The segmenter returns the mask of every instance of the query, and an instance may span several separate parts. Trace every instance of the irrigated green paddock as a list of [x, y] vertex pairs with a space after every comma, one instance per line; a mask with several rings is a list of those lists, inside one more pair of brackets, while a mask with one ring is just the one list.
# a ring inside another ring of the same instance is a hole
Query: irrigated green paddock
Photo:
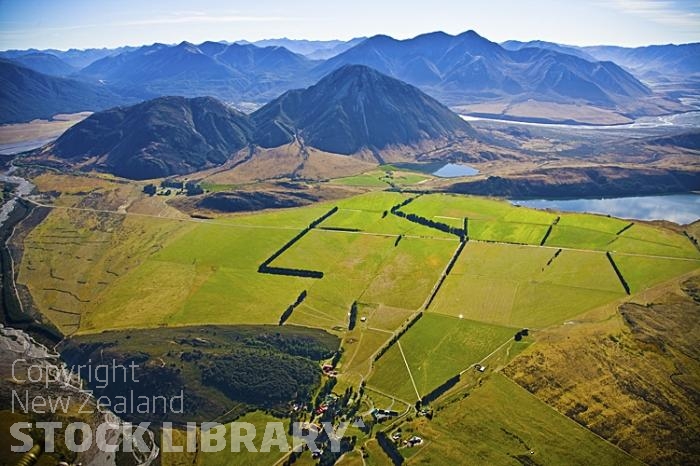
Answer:
[[609, 250], [610, 246], [617, 238], [616, 234], [603, 231], [564, 225], [560, 223], [554, 226], [551, 233], [545, 242], [545, 246], [595, 250]]
[[[488, 324], [436, 314], [427, 313], [398, 340], [400, 344], [421, 398], [439, 386], [448, 379], [481, 360], [515, 335], [516, 329]], [[416, 395], [410, 378], [402, 377], [400, 370], [394, 367], [398, 364], [405, 364], [397, 343], [375, 363], [375, 371], [370, 379], [369, 384], [404, 399], [413, 391], [413, 397], [407, 400], [416, 400]]]
[[367, 383], [372, 388], [412, 404], [419, 399], [411, 382], [409, 373], [398, 346], [395, 344], [385, 352], [379, 361], [375, 362], [372, 374]]
[[457, 248], [458, 242], [454, 241], [408, 238], [404, 238], [393, 249], [358, 300], [367, 303], [378, 303], [399, 308], [416, 310], [421, 307]]
[[613, 254], [614, 260], [631, 289], [632, 293], [637, 293], [653, 285], [694, 270], [700, 267], [700, 262], [691, 260], [674, 259], [618, 254]]
[[320, 228], [357, 230], [368, 233], [384, 234], [391, 235], [404, 235], [450, 239], [454, 239], [454, 236], [419, 224], [409, 222], [387, 212], [392, 206], [387, 206], [386, 210], [381, 211], [373, 210], [366, 210], [341, 208], [336, 213], [321, 224]]
[[502, 325], [525, 327], [543, 327], [562, 322], [586, 311], [623, 296], [624, 290], [608, 261], [604, 253], [566, 250], [557, 253], [557, 249], [514, 245], [479, 243], [470, 242], [462, 253], [452, 272], [448, 277], [429, 311]]
[[521, 223], [513, 223], [501, 221], [485, 220], [475, 219], [469, 221], [468, 225], [470, 238], [476, 240], [512, 243], [518, 243], [535, 245], [539, 245], [544, 237], [549, 227], [548, 225]]

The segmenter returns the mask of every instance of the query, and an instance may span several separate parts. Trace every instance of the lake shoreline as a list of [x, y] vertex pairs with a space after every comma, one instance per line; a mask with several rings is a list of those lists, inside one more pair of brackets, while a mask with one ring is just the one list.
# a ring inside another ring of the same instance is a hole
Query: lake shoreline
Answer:
[[668, 221], [683, 225], [693, 223], [700, 220], [700, 194], [692, 192], [693, 193], [639, 196], [555, 199], [538, 198], [530, 199], [507, 199], [511, 204], [530, 208], [559, 211], [598, 214], [633, 220], [646, 221]]

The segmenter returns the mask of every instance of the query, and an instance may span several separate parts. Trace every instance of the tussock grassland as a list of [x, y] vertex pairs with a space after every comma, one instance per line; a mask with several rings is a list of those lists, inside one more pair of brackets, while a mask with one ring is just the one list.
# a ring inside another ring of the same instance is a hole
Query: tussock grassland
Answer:
[[544, 334], [538, 343], [513, 361], [504, 373], [551, 406], [649, 464], [689, 464], [695, 462], [700, 454], [699, 446], [700, 419], [697, 409], [697, 394], [700, 389], [700, 360], [698, 334], [700, 323], [700, 278], [696, 276], [681, 284], [663, 285], [663, 295], [656, 294], [653, 304], [645, 305], [630, 303], [619, 306], [619, 318], [577, 328], [555, 328]]

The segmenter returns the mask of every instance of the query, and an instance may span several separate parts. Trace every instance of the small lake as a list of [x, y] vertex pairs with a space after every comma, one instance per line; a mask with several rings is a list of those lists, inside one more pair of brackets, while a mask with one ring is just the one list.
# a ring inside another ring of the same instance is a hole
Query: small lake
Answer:
[[478, 174], [479, 170], [476, 169], [467, 165], [457, 164], [452, 163], [448, 163], [432, 173], [433, 175], [444, 178], [449, 178], [467, 176], [472, 176]]
[[428, 174], [443, 178], [451, 178], [477, 175], [480, 171], [466, 164], [437, 162], [429, 162], [427, 163], [394, 163], [393, 165], [400, 169], [410, 170]]
[[666, 220], [681, 224], [692, 223], [700, 218], [700, 194], [681, 194], [677, 195], [643, 196], [601, 199], [577, 199], [555, 200], [542, 199], [522, 200], [510, 200], [512, 204], [541, 209], [550, 209], [566, 211], [596, 213], [631, 219], [646, 220]]

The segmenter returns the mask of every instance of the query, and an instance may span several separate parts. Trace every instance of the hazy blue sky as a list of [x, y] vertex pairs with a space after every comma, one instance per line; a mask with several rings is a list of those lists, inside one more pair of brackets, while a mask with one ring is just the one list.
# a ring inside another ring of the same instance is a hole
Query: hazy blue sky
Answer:
[[346, 39], [383, 33], [399, 38], [409, 38], [421, 33], [440, 30], [455, 34], [472, 28], [493, 41], [538, 39], [578, 45], [613, 44], [631, 46], [659, 43], [700, 42], [700, 0], [412, 0], [396, 1], [374, 0], [251, 0], [247, 1], [187, 0], [0, 0], [0, 49], [37, 47], [57, 49], [149, 44], [155, 42], [174, 43], [186, 40], [197, 43], [206, 40], [256, 40], [266, 38]]

